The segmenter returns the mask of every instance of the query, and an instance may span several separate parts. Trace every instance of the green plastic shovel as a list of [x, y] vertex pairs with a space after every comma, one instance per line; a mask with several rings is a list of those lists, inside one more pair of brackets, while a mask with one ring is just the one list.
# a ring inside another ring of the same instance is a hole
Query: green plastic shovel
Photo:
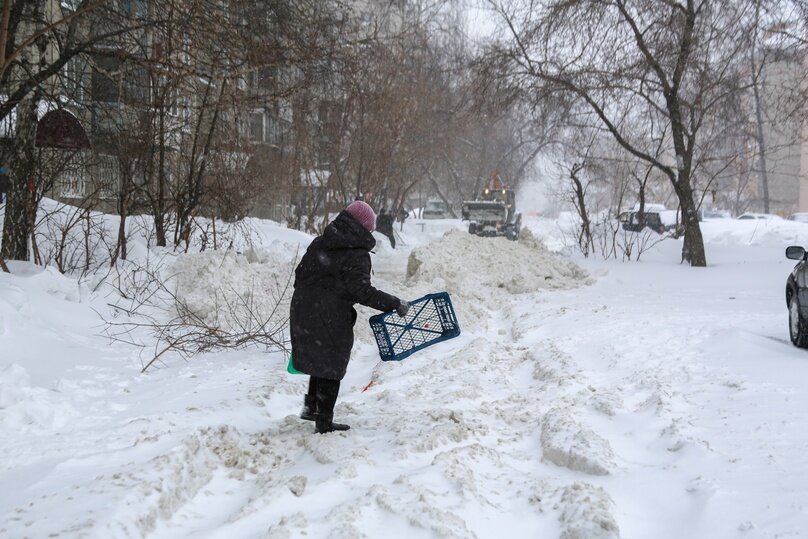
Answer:
[[287, 372], [291, 374], [305, 374], [295, 369], [293, 365], [292, 354], [290, 352], [289, 356], [287, 368]]

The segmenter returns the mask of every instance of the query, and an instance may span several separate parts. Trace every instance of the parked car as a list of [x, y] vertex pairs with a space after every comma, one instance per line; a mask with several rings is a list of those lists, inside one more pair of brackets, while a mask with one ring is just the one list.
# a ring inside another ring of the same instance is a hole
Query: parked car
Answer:
[[443, 219], [451, 217], [447, 204], [440, 200], [429, 200], [425, 205], [422, 212], [422, 219]]
[[795, 213], [789, 216], [789, 220], [805, 223], [808, 223], [808, 213], [804, 213], [800, 212], [802, 213]]
[[786, 250], [786, 258], [799, 261], [786, 279], [786, 300], [789, 316], [789, 332], [792, 343], [796, 346], [802, 348], [808, 348], [808, 304], [808, 263], [805, 249], [800, 246], [789, 246]]
[[701, 211], [701, 219], [721, 219], [730, 218], [731, 216], [729, 212], [721, 210], [714, 210], [706, 209]]
[[783, 218], [775, 214], [747, 212], [737, 217], [738, 220], [751, 220], [755, 219], [764, 220], [773, 220], [771, 219], [779, 220]]
[[[676, 220], [677, 212], [674, 210], [664, 210], [644, 211], [644, 226], [662, 235], [667, 231], [672, 231], [676, 229]], [[639, 211], [629, 211], [620, 213], [618, 218], [623, 229], [629, 231], [637, 232], [641, 231], [639, 216]]]

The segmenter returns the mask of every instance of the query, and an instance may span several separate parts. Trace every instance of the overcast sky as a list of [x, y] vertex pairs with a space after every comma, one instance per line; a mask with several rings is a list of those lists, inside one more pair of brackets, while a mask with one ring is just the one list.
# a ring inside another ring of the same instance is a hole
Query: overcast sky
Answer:
[[466, 20], [467, 30], [470, 38], [476, 41], [480, 41], [488, 39], [496, 31], [496, 14], [486, 7], [488, 3], [480, 0], [466, 0]]

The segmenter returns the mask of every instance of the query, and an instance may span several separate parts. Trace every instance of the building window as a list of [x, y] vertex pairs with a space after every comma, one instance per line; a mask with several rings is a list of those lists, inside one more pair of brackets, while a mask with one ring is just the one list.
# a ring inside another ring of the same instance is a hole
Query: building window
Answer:
[[190, 119], [191, 98], [182, 89], [178, 84], [178, 81], [172, 79], [167, 76], [160, 76], [152, 85], [152, 94], [153, 106], [164, 110], [168, 115], [186, 120]]
[[187, 95], [182, 98], [183, 108], [183, 119], [187, 122], [190, 120], [191, 116], [192, 100]]
[[268, 118], [267, 138], [268, 142], [275, 144], [279, 144], [281, 136], [281, 130], [280, 125], [278, 119], [273, 116]]
[[250, 113], [249, 118], [249, 140], [252, 142], [265, 142], [265, 124], [266, 116], [263, 111], [255, 111]]
[[127, 103], [137, 105], [146, 105], [149, 99], [150, 79], [147, 69], [143, 65], [134, 64], [127, 67], [122, 78], [124, 85], [123, 89], [125, 92]]
[[86, 170], [85, 161], [82, 153], [76, 152], [67, 162], [59, 174], [59, 183], [61, 186], [61, 196], [65, 198], [83, 198], [86, 194]]
[[84, 80], [86, 65], [86, 61], [81, 57], [77, 55], [70, 59], [65, 66], [64, 73], [64, 89], [68, 98], [80, 103], [84, 101]]
[[118, 102], [120, 98], [119, 86], [117, 80], [119, 65], [117, 58], [106, 56], [100, 56], [95, 59], [95, 64], [92, 69], [91, 90], [93, 100], [99, 102]]
[[169, 114], [176, 117], [180, 117], [182, 113], [182, 107], [180, 101], [179, 90], [176, 86], [166, 89], [166, 107]]
[[101, 199], [106, 199], [115, 198], [119, 185], [119, 174], [118, 161], [115, 156], [107, 155], [98, 155], [98, 162], [95, 180], [98, 194]]

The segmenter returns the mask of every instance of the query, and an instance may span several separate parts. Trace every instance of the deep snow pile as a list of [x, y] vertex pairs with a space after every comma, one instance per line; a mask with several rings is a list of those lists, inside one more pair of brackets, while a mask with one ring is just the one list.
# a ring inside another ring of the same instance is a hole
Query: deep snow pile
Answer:
[[[508, 296], [519, 296], [544, 291], [576, 288], [593, 282], [588, 274], [572, 261], [550, 251], [525, 227], [518, 241], [510, 241], [503, 237], [479, 237], [455, 226], [437, 229], [429, 234], [431, 241], [414, 238], [416, 246], [411, 250], [405, 267], [398, 252], [390, 250], [382, 240], [380, 254], [373, 259], [375, 286], [404, 299], [413, 300], [430, 293], [444, 291], [449, 292], [462, 330], [479, 330], [491, 326], [491, 310], [501, 309]], [[358, 323], [356, 329], [357, 340], [364, 342], [374, 343], [373, 335], [365, 323]], [[357, 307], [363, 319], [376, 314], [371, 309]], [[377, 281], [377, 277], [384, 277], [387, 282]]]
[[71, 419], [80, 415], [80, 411], [68, 404], [64, 403], [58, 392], [53, 391], [32, 385], [30, 376], [25, 368], [16, 363], [5, 366], [0, 366], [0, 431], [14, 430], [27, 431], [65, 427]]
[[726, 219], [714, 219], [702, 222], [701, 227], [704, 240], [706, 245], [773, 246], [782, 246], [790, 244], [800, 244], [808, 241], [808, 226], [804, 223], [782, 219], [754, 219], [748, 220]]
[[[52, 304], [67, 303], [73, 308], [85, 309], [79, 304], [91, 294], [85, 285], [61, 274], [54, 267], [38, 268], [11, 261], [9, 265], [15, 274], [11, 275], [0, 273], [0, 288], [0, 430], [12, 429], [26, 432], [64, 427], [71, 418], [81, 415], [78, 409], [66, 403], [59, 387], [39, 387], [43, 380], [49, 381], [62, 372], [62, 368], [41, 360], [37, 353], [39, 346], [58, 336], [62, 314]], [[34, 334], [39, 341], [21, 346], [17, 343], [29, 336], [32, 327], [38, 328]]]
[[268, 327], [276, 327], [287, 318], [292, 290], [295, 259], [289, 257], [289, 250], [251, 250], [244, 254], [228, 251], [208, 251], [188, 254], [177, 258], [168, 271], [175, 281], [175, 294], [180, 303], [201, 321], [210, 326], [229, 331], [238, 331], [245, 328], [245, 323], [255, 327], [266, 322]]
[[518, 242], [510, 241], [503, 237], [483, 238], [458, 230], [452, 230], [438, 240], [413, 250], [408, 260], [407, 275], [409, 281], [415, 283], [443, 282], [450, 292], [473, 297], [481, 287], [503, 289], [512, 294], [520, 294], [547, 289], [570, 289], [589, 283], [588, 274], [573, 262], [550, 252], [529, 230], [524, 229]]

